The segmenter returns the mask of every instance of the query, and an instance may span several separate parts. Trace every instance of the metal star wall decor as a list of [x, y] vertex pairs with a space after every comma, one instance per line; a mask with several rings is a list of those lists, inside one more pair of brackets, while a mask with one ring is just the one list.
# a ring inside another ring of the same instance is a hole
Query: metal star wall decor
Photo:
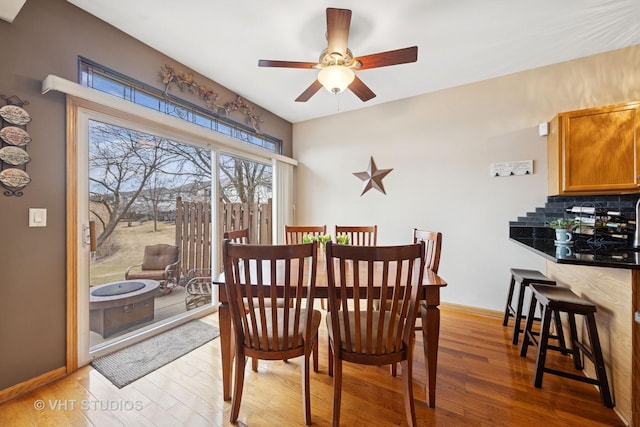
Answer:
[[383, 178], [390, 173], [394, 169], [378, 169], [372, 156], [370, 160], [367, 171], [352, 173], [357, 177], [361, 179], [364, 183], [363, 188], [361, 195], [363, 195], [372, 188], [374, 188], [386, 195], [386, 193], [382, 181]]

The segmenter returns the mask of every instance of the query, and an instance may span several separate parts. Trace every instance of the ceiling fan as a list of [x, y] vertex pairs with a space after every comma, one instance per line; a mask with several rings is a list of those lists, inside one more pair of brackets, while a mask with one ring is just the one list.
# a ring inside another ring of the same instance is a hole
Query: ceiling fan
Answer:
[[304, 62], [269, 60], [259, 60], [258, 66], [263, 67], [302, 68], [319, 69], [317, 79], [303, 92], [296, 98], [295, 102], [306, 102], [322, 87], [333, 93], [339, 93], [348, 88], [359, 98], [364, 102], [376, 97], [375, 93], [356, 76], [355, 71], [413, 62], [417, 61], [417, 46], [377, 53], [359, 57], [354, 57], [351, 51], [347, 46], [352, 11], [347, 9], [326, 8], [327, 24], [327, 48], [322, 51], [319, 58], [319, 62]]

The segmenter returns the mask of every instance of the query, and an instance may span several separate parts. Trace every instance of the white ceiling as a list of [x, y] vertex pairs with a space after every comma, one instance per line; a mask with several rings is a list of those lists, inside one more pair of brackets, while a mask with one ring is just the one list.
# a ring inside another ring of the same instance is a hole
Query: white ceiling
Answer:
[[[66, 0], [72, 3], [255, 103], [293, 123], [413, 96], [633, 45], [640, 44], [640, 0], [336, 0], [332, 1], [270, 0], [221, 1], [205, 0]], [[349, 91], [335, 96], [322, 89], [306, 103], [297, 103], [293, 100], [316, 79], [316, 71], [307, 69], [259, 68], [256, 63], [261, 59], [315, 62], [325, 47], [326, 7], [352, 9], [349, 47], [356, 57], [416, 45], [419, 49], [416, 63], [359, 71], [358, 75], [378, 96], [365, 104]]]
[[0, 4], [0, 19], [4, 20], [8, 22], [12, 23], [15, 18], [23, 6], [26, 0], [3, 0]]

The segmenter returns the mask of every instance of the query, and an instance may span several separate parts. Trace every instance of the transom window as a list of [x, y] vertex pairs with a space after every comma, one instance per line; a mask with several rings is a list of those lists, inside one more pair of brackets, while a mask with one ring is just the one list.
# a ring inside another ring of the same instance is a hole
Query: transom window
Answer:
[[213, 113], [203, 108], [171, 95], [97, 64], [87, 59], [79, 57], [79, 78], [80, 84], [118, 97], [134, 103], [201, 126], [249, 144], [259, 146], [278, 154], [282, 154], [282, 141], [268, 135], [258, 133], [249, 127], [225, 117]]

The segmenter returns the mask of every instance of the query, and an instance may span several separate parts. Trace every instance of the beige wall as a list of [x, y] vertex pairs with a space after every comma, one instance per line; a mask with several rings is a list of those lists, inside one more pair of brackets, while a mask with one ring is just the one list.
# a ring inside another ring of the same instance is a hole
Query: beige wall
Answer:
[[[380, 245], [409, 242], [411, 227], [440, 230], [444, 234], [440, 273], [450, 285], [442, 292], [442, 301], [503, 311], [510, 267], [545, 270], [544, 260], [508, 240], [509, 222], [545, 203], [547, 192], [546, 138], [538, 136], [537, 125], [552, 118], [558, 112], [640, 99], [640, 46], [629, 48], [472, 84], [294, 125], [294, 157], [300, 162], [297, 171], [296, 220], [300, 224], [326, 224], [332, 231], [335, 224], [378, 224]], [[365, 170], [372, 155], [379, 168], [395, 169], [383, 180], [387, 195], [372, 190], [360, 198], [361, 181], [351, 173]], [[490, 162], [534, 160], [534, 175], [492, 178], [489, 173]]]
[[[65, 261], [65, 156], [66, 152], [65, 129], [65, 97], [59, 93], [41, 94], [41, 82], [50, 73], [77, 82], [77, 56], [83, 56], [152, 86], [162, 88], [159, 72], [166, 63], [187, 70], [176, 61], [164, 56], [63, 0], [28, 0], [12, 24], [0, 20], [0, 38], [3, 48], [3, 59], [0, 66], [0, 94], [17, 96], [30, 102], [26, 108], [33, 118], [27, 129], [33, 139], [27, 149], [32, 159], [26, 168], [33, 181], [24, 189], [24, 197], [7, 197], [0, 194], [0, 391], [51, 371], [65, 366], [66, 337], [65, 312], [66, 278]], [[263, 110], [262, 130], [285, 141], [285, 154], [291, 154], [292, 124]], [[47, 208], [48, 227], [42, 228], [28, 228], [28, 211], [30, 207]], [[196, 74], [195, 79], [218, 90], [222, 100], [235, 100], [234, 94]], [[173, 92], [202, 107], [202, 102], [194, 96]], [[203, 42], [202, 47], [210, 48], [210, 43]], [[243, 122], [243, 116], [234, 116], [238, 121]]]

